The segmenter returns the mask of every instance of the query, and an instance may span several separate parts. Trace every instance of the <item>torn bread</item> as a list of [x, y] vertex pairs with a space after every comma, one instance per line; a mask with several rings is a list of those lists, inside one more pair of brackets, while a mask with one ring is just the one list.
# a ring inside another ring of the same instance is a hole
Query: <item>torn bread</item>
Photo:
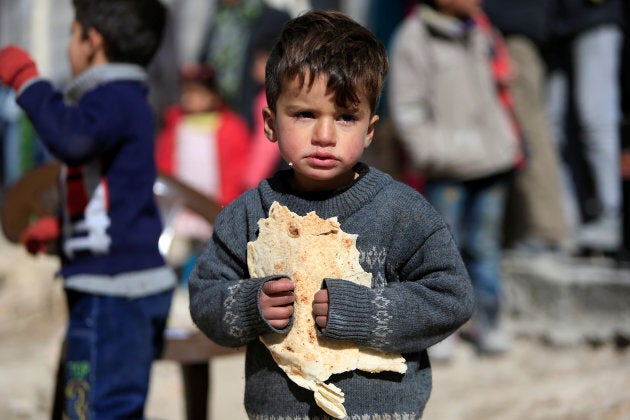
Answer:
[[312, 212], [303, 217], [292, 212], [286, 207], [274, 202], [270, 209], [268, 218], [259, 220], [259, 235], [256, 241], [247, 243], [247, 261], [251, 277], [261, 277], [277, 274], [285, 274], [295, 281], [295, 297], [293, 326], [287, 334], [267, 334], [260, 337], [278, 364], [297, 385], [313, 391], [316, 403], [327, 413], [336, 418], [346, 417], [343, 391], [336, 386], [324, 382], [333, 374], [356, 370], [371, 372], [391, 371], [401, 373], [406, 371], [405, 359], [398, 354], [385, 353], [359, 346], [351, 342], [332, 340], [317, 336], [312, 309], [313, 295], [320, 289], [324, 278], [337, 278], [350, 281], [371, 288], [371, 275], [363, 270], [359, 263], [359, 254], [355, 244], [357, 236], [343, 232], [336, 218], [322, 219]]

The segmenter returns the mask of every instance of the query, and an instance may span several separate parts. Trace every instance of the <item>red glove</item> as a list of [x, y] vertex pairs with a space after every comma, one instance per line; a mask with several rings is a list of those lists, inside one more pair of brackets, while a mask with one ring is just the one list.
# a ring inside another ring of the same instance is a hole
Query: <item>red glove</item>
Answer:
[[37, 68], [35, 63], [29, 54], [21, 48], [14, 45], [10, 45], [0, 50], [0, 82], [13, 88], [18, 91], [23, 84], [29, 80], [39, 75]]
[[40, 252], [45, 253], [47, 252], [47, 245], [58, 238], [60, 231], [58, 222], [56, 218], [51, 216], [44, 216], [28, 227], [21, 235], [21, 242], [26, 248], [29, 253], [35, 255]]

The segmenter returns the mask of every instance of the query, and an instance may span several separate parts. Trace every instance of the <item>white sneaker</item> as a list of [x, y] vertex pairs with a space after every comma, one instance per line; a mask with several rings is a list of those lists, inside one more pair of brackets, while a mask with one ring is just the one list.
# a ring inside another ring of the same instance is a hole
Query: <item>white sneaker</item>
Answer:
[[447, 363], [451, 361], [454, 357], [458, 340], [456, 334], [451, 334], [450, 336], [428, 348], [428, 353], [431, 361], [439, 363]]
[[511, 335], [504, 330], [499, 328], [493, 328], [485, 331], [478, 336], [477, 347], [480, 354], [500, 354], [508, 352], [511, 348]]
[[622, 240], [622, 224], [619, 217], [603, 217], [591, 222], [587, 223], [580, 228], [576, 235], [576, 241], [578, 246], [583, 248], [600, 251], [609, 252], [619, 251]]

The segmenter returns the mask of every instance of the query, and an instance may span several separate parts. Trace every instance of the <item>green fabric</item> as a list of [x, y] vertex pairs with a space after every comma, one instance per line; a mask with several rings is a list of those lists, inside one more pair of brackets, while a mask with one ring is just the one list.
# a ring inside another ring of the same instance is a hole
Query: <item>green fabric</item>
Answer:
[[37, 136], [32, 125], [25, 114], [21, 113], [19, 117], [20, 133], [20, 149], [19, 147], [20, 152], [19, 156], [20, 162], [19, 167], [21, 175], [34, 167], [36, 162], [35, 156], [36, 140]]

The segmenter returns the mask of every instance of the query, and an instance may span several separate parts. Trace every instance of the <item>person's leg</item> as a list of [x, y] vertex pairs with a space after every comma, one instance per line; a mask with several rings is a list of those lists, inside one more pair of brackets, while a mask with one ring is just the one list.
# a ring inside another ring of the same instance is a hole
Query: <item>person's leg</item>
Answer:
[[80, 418], [85, 413], [92, 419], [113, 418], [142, 419], [144, 414], [144, 406], [148, 390], [152, 362], [160, 353], [172, 292], [168, 291], [157, 295], [135, 299], [88, 295], [69, 292], [71, 318], [67, 336], [66, 381], [66, 415], [70, 418]]
[[461, 233], [464, 205], [467, 196], [467, 192], [461, 182], [449, 181], [428, 181], [425, 186], [425, 196], [429, 202], [442, 216], [449, 227], [457, 244], [461, 244]]
[[620, 150], [620, 128], [621, 108], [619, 71], [620, 67], [622, 39], [621, 29], [614, 25], [604, 25], [586, 31], [578, 36], [573, 45], [576, 105], [581, 136], [585, 149], [585, 155], [594, 181], [595, 193], [601, 207], [601, 215], [594, 223], [587, 226], [579, 233], [578, 241], [583, 245], [604, 250], [617, 250], [620, 244], [621, 194], [621, 184], [619, 168]]
[[[444, 218], [450, 229], [457, 244], [459, 244], [461, 239], [461, 223], [463, 218], [464, 204], [466, 200], [467, 192], [460, 182], [442, 182], [428, 181], [425, 186], [425, 195], [428, 200]], [[431, 361], [436, 362], [445, 363], [451, 361], [455, 353], [457, 341], [457, 333], [449, 336], [442, 341], [429, 348], [428, 351]]]
[[465, 235], [462, 249], [464, 258], [476, 293], [477, 307], [473, 320], [473, 328], [478, 347], [481, 352], [492, 353], [503, 352], [509, 350], [509, 342], [507, 334], [503, 331], [500, 320], [502, 307], [501, 238], [507, 188], [507, 177], [499, 176], [469, 183], [469, 194], [465, 212]]
[[545, 70], [538, 49], [532, 41], [522, 36], [508, 36], [506, 41], [510, 55], [516, 67], [516, 74], [512, 87], [515, 113], [520, 124], [528, 154], [525, 167], [515, 174], [511, 211], [506, 216], [507, 223], [521, 223], [520, 227], [512, 230], [521, 233], [524, 238], [549, 246], [559, 245], [567, 239], [568, 231], [560, 191], [560, 161], [553, 136], [544, 98]]
[[92, 379], [92, 364], [94, 357], [94, 344], [96, 340], [96, 334], [93, 330], [93, 321], [98, 310], [97, 299], [93, 296], [71, 291], [66, 291], [69, 317], [65, 343], [64, 380], [63, 390], [65, 397], [63, 418], [74, 419], [92, 418], [89, 407]]
[[566, 69], [562, 67], [558, 67], [551, 70], [548, 76], [546, 88], [547, 94], [547, 107], [552, 129], [552, 137], [556, 143], [556, 150], [559, 156], [560, 166], [561, 199], [566, 222], [568, 226], [570, 236], [573, 236], [577, 228], [581, 223], [581, 217], [579, 207], [577, 201], [577, 194], [571, 170], [564, 157], [564, 148], [568, 145], [566, 127], [565, 121], [567, 117], [569, 101], [569, 81]]

